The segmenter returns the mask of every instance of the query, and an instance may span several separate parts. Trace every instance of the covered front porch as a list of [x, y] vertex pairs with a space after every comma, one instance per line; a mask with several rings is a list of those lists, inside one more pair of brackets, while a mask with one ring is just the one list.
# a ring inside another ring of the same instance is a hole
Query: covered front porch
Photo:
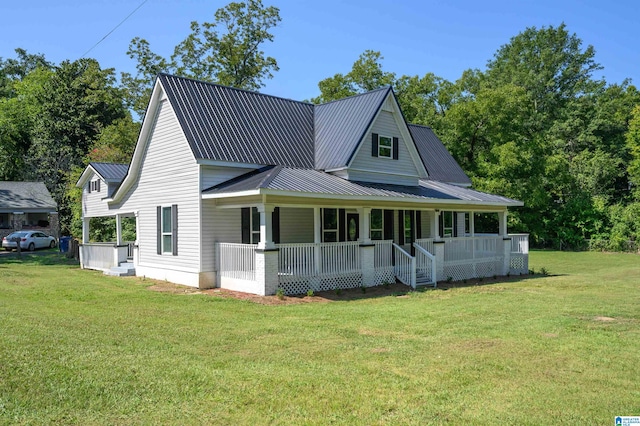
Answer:
[[[507, 209], [475, 208], [471, 209], [448, 204], [426, 208], [413, 204], [361, 207], [342, 202], [333, 204], [305, 205], [287, 203], [285, 199], [270, 204], [237, 199], [206, 200], [202, 203], [211, 203], [209, 212], [220, 220], [228, 238], [215, 241], [214, 259], [217, 287], [259, 294], [274, 294], [279, 288], [286, 294], [294, 294], [360, 287], [367, 287], [399, 281], [410, 287], [436, 286], [437, 281], [523, 274], [528, 273], [528, 234], [507, 234]], [[485, 225], [476, 233], [476, 222], [486, 222], [486, 216], [494, 217], [495, 227], [488, 233]]]
[[[136, 264], [137, 244], [135, 236], [137, 232], [137, 215], [133, 212], [119, 213], [109, 217], [114, 219], [113, 223], [108, 223], [105, 216], [83, 216], [82, 241], [79, 247], [80, 264], [83, 269], [92, 269], [102, 271], [106, 274], [119, 275], [135, 275], [134, 265]], [[132, 225], [123, 227], [124, 221], [130, 221]], [[112, 241], [111, 237], [116, 237]]]

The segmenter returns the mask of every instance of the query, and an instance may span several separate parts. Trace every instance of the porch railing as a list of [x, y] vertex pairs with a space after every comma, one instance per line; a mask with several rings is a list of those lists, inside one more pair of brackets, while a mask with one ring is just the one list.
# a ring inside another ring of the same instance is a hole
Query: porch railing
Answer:
[[256, 277], [255, 270], [255, 251], [258, 245], [227, 243], [216, 243], [219, 262], [219, 272], [221, 277], [241, 279], [255, 281]]
[[393, 250], [395, 262], [394, 268], [394, 272], [396, 276], [401, 282], [414, 288], [416, 287], [416, 259], [398, 245], [393, 242]]
[[493, 258], [502, 256], [502, 252], [503, 236], [483, 236], [481, 237], [449, 238], [445, 238], [444, 253], [444, 262], [454, 262], [487, 258]]
[[114, 266], [117, 266], [114, 256], [114, 243], [89, 243], [87, 244], [82, 244], [80, 248], [82, 263], [82, 267], [88, 269], [107, 270]]
[[335, 275], [343, 273], [356, 272], [360, 272], [360, 261], [359, 242], [324, 243], [312, 243], [280, 244], [276, 246], [279, 248], [279, 274], [304, 276], [323, 275]]
[[426, 250], [416, 242], [414, 244], [416, 256], [416, 285], [419, 279], [421, 284], [436, 284], [436, 260], [435, 256]]
[[511, 253], [515, 253], [528, 254], [529, 250], [529, 242], [528, 240], [529, 234], [508, 234], [511, 239]]
[[417, 239], [415, 240], [415, 244], [416, 244], [424, 249], [431, 254], [435, 254], [434, 247], [434, 238], [420, 238], [422, 239]]

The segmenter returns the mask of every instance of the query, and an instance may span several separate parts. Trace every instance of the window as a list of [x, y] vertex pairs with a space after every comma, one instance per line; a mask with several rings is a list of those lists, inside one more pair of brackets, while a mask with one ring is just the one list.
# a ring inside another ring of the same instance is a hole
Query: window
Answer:
[[252, 244], [258, 244], [260, 241], [260, 214], [257, 207], [252, 207], [251, 209], [250, 222], [251, 220], [250, 229], [251, 229], [250, 242]]
[[89, 186], [89, 192], [100, 192], [100, 180], [95, 180], [97, 181], [90, 181]]
[[404, 235], [406, 244], [413, 244], [413, 229], [414, 215], [414, 211], [406, 210], [404, 216]]
[[338, 210], [334, 208], [326, 208], [322, 210], [322, 242], [338, 242]]
[[157, 206], [157, 254], [168, 254], [177, 255], [177, 231], [178, 227], [177, 216], [177, 205], [170, 206]]
[[162, 210], [162, 253], [172, 253], [172, 222], [171, 207], [163, 207]]
[[12, 227], [11, 226], [9, 219], [9, 213], [0, 213], [0, 228], [8, 229]]
[[454, 218], [455, 212], [451, 211], [443, 211], [440, 218], [441, 226], [441, 237], [452, 237], [456, 236], [455, 229], [455, 220]]
[[372, 209], [370, 216], [370, 238], [373, 240], [382, 240], [383, 238], [384, 223], [383, 212], [381, 209]]
[[384, 136], [379, 136], [378, 151], [378, 156], [385, 158], [392, 158], [392, 154], [393, 142], [392, 138]]

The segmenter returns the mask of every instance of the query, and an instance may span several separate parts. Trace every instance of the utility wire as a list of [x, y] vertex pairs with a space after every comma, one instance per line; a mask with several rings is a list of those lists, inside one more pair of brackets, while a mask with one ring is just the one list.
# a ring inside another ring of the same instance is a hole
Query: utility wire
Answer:
[[120, 26], [126, 21], [139, 9], [149, 0], [143, 0], [137, 7], [118, 24], [95, 44], [79, 58], [83, 58], [103, 41], [110, 35]]

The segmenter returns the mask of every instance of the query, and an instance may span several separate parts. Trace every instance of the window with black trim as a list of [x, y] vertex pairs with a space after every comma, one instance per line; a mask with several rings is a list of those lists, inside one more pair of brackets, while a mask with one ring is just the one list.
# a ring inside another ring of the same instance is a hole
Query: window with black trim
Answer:
[[373, 240], [383, 240], [384, 220], [383, 209], [372, 209], [370, 216], [370, 238]]
[[456, 212], [450, 211], [442, 211], [440, 219], [441, 236], [444, 238], [448, 238], [457, 236], [456, 227]]
[[338, 215], [338, 209], [332, 208], [322, 208], [322, 242], [338, 242], [338, 226], [339, 222]]
[[383, 136], [379, 135], [378, 148], [378, 156], [384, 158], [392, 158], [393, 140], [391, 137]]
[[98, 180], [89, 182], [89, 192], [100, 192], [100, 180], [98, 179]]

